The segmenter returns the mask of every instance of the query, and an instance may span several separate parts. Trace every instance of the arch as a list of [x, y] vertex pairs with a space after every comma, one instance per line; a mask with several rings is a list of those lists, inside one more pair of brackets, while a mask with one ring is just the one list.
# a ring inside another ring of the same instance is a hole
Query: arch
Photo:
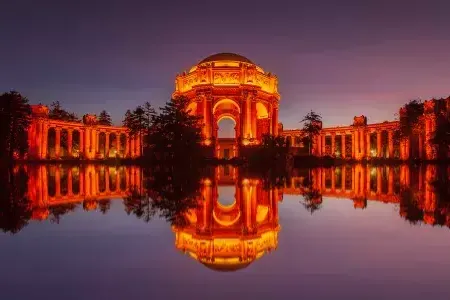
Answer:
[[221, 109], [228, 110], [232, 110], [234, 107], [240, 114], [240, 109], [239, 105], [235, 101], [231, 99], [225, 98], [226, 99], [222, 99], [216, 102], [213, 107], [213, 113], [215, 113], [217, 108], [218, 109], [221, 106], [225, 106]]
[[262, 103], [261, 102], [257, 102], [256, 105], [256, 113], [257, 119], [269, 118], [268, 117], [269, 115], [267, 107]]

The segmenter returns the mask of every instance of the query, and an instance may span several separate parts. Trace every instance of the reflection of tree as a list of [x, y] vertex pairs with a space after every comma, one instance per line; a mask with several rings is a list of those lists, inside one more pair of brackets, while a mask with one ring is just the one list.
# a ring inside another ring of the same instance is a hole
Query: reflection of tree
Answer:
[[420, 200], [418, 196], [411, 187], [407, 186], [402, 186], [399, 193], [400, 213], [404, 218], [412, 224], [416, 224], [422, 221], [424, 214], [422, 209], [420, 206]]
[[127, 197], [124, 199], [125, 209], [128, 214], [133, 214], [139, 218], [147, 222], [156, 214], [172, 224], [180, 226], [185, 225], [184, 214], [189, 209], [197, 207], [197, 198], [200, 190], [201, 168], [196, 168], [190, 169], [183, 166], [166, 166], [154, 166], [146, 177], [144, 190], [132, 189]]
[[110, 210], [111, 204], [111, 200], [109, 199], [102, 199], [104, 200], [100, 200], [98, 203], [99, 210], [103, 213], [101, 214], [105, 214]]
[[49, 207], [49, 213], [50, 217], [49, 218], [52, 223], [60, 224], [61, 216], [62, 216], [70, 212], [73, 212], [79, 204], [77, 203], [69, 203], [65, 204], [62, 204]]
[[27, 225], [29, 220], [30, 220], [32, 211], [30, 202], [27, 196], [27, 184], [28, 176], [23, 168], [19, 168], [16, 174], [12, 169], [0, 169], [0, 227], [5, 232], [9, 232], [13, 234], [18, 233], [21, 229]]
[[322, 194], [321, 194], [319, 189], [315, 188], [313, 182], [308, 179], [305, 179], [303, 183], [304, 188], [302, 193], [303, 197], [303, 201], [302, 203], [306, 210], [307, 210], [312, 214], [316, 211], [320, 209], [322, 205]]

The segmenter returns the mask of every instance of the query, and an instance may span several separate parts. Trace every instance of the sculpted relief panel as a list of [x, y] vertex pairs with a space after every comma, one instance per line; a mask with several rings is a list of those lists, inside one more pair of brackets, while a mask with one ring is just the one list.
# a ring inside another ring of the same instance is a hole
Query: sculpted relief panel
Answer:
[[240, 73], [238, 72], [215, 72], [214, 75], [214, 84], [239, 84], [240, 82]]

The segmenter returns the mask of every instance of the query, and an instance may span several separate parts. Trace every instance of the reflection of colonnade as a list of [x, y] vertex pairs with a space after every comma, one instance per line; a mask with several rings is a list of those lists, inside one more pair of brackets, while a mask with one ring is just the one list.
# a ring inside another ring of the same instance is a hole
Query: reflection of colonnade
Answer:
[[[28, 131], [29, 151], [29, 157], [39, 159], [67, 157], [81, 157], [87, 159], [114, 157], [136, 157], [140, 156], [141, 148], [140, 136], [131, 137], [126, 127], [121, 127], [98, 125], [96, 115], [84, 115], [82, 123], [61, 121], [48, 118], [49, 108], [43, 105], [32, 105], [33, 116], [32, 121]], [[49, 135], [54, 133], [54, 143], [53, 148], [49, 147]], [[63, 133], [66, 138], [64, 140], [65, 151], [63, 151]]]
[[[198, 200], [199, 208], [190, 210], [186, 214], [187, 226], [172, 226], [176, 236], [175, 246], [179, 249], [188, 253], [192, 257], [211, 269], [225, 271], [232, 271], [246, 267], [255, 260], [261, 257], [265, 252], [277, 248], [277, 235], [279, 230], [278, 219], [278, 207], [279, 195], [277, 189], [263, 190], [261, 182], [257, 179], [241, 178], [237, 173], [237, 169], [231, 167], [229, 172], [219, 166], [213, 179], [207, 178], [202, 181], [201, 195]], [[233, 186], [235, 191], [234, 198], [231, 204], [224, 204], [219, 201], [220, 188], [224, 186]], [[237, 179], [235, 184], [233, 178]]]
[[52, 166], [45, 165], [45, 166], [32, 167], [28, 169], [29, 178], [28, 183], [28, 196], [30, 200], [37, 219], [45, 219], [48, 215], [48, 208], [57, 205], [87, 201], [95, 202], [106, 199], [123, 198], [127, 196], [131, 189], [140, 189], [142, 186], [142, 179], [140, 167], [120, 167], [98, 166], [90, 165], [79, 167], [64, 167], [52, 165]]
[[[445, 223], [450, 227], [450, 206], [444, 203], [444, 206], [439, 206], [439, 201], [448, 201], [448, 199], [441, 199], [432, 184], [437, 178], [437, 165], [425, 165], [418, 167], [413, 170], [407, 165], [395, 166], [372, 166], [354, 165], [337, 167], [312, 169], [306, 174], [291, 177], [283, 189], [283, 194], [292, 195], [302, 195], [311, 188], [317, 190], [322, 197], [339, 198], [353, 200], [355, 208], [366, 208], [368, 200], [386, 203], [399, 204], [401, 216], [407, 219], [412, 219], [411, 214], [415, 213], [415, 221], [422, 221], [427, 224]], [[304, 182], [309, 177], [312, 182], [312, 186], [305, 186]], [[442, 218], [446, 220], [437, 220]]]

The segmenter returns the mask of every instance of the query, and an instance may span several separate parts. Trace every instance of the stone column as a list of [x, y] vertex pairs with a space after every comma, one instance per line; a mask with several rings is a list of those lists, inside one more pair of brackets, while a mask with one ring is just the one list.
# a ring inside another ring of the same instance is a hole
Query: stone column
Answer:
[[91, 144], [90, 133], [90, 129], [89, 127], [85, 127], [84, 134], [84, 154], [85, 158], [90, 158], [91, 151], [90, 150]]
[[344, 131], [341, 135], [341, 157], [344, 158], [346, 157], [346, 139], [345, 141], [346, 135]]
[[122, 154], [120, 154], [121, 150], [121, 133], [119, 132], [120, 133], [116, 133], [116, 151], [119, 156]]
[[256, 118], [257, 120], [256, 109], [256, 100], [253, 96], [252, 98], [251, 103], [251, 127], [252, 137], [255, 138], [257, 137], [257, 125]]
[[333, 166], [331, 169], [331, 189], [332, 193], [334, 193], [336, 188], [335, 185], [335, 178], [336, 174], [335, 169]]
[[48, 124], [45, 122], [43, 122], [42, 127], [43, 132], [42, 136], [41, 153], [41, 158], [44, 159], [47, 157], [48, 143]]
[[364, 133], [365, 135], [364, 129], [360, 129], [359, 133], [360, 141], [360, 157], [361, 159], [367, 156], [365, 154], [366, 151], [365, 146]]
[[126, 136], [125, 151], [125, 157], [129, 157], [130, 155], [130, 137], [128, 133]]
[[359, 153], [359, 147], [360, 149], [359, 140], [359, 132], [357, 128], [354, 133], [355, 144], [355, 148], [354, 152], [355, 151], [354, 155], [355, 159], [359, 159], [360, 158]]
[[394, 157], [394, 149], [393, 136], [393, 132], [394, 131], [390, 130], [388, 132], [388, 148], [389, 158], [393, 159], [392, 158]]
[[341, 171], [341, 191], [344, 192], [345, 192], [346, 188], [345, 186], [346, 176], [346, 166], [344, 166], [346, 165], [342, 166]]
[[355, 131], [353, 131], [351, 132], [352, 142], [352, 156], [350, 156], [354, 159], [355, 159], [356, 147], [356, 140]]
[[369, 130], [366, 134], [366, 152], [367, 158], [371, 157], [371, 133]]
[[106, 132], [105, 135], [105, 157], [108, 158], [109, 158], [110, 150], [110, 132]]
[[278, 129], [278, 107], [276, 104], [273, 109], [272, 117], [273, 123], [273, 133], [276, 137], [279, 134]]
[[133, 137], [131, 137], [130, 142], [131, 157], [134, 158], [135, 156], [135, 138]]
[[136, 150], [135, 148], [136, 157], [142, 156], [141, 155], [141, 136], [139, 135], [136, 136], [135, 146]]
[[55, 154], [58, 159], [60, 157], [60, 153], [61, 133], [61, 128], [57, 127], [55, 129], [55, 136], [56, 134], [55, 143]]
[[326, 151], [326, 135], [324, 134], [323, 133], [321, 137], [322, 141], [321, 140], [322, 148], [322, 156], [325, 156], [327, 154]]
[[334, 131], [331, 135], [331, 155], [334, 156], [335, 156], [336, 151], [335, 138], [336, 135]]
[[67, 141], [68, 155], [71, 156], [72, 156], [73, 138], [73, 129], [68, 129], [68, 143]]
[[382, 156], [383, 158], [382, 147], [382, 137], [381, 133], [382, 134], [381, 130], [378, 130], [377, 133], [377, 157], [381, 158]]

